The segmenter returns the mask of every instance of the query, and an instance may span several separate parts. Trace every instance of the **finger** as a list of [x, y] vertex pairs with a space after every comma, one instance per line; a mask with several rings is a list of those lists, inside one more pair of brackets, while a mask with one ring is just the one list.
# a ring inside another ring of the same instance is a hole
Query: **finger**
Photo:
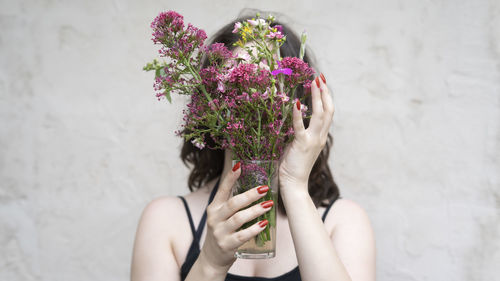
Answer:
[[228, 246], [233, 249], [236, 249], [254, 237], [258, 234], [265, 229], [266, 229], [268, 223], [267, 219], [262, 221], [258, 222], [247, 228], [234, 233], [229, 238]]
[[259, 186], [232, 197], [219, 209], [217, 216], [220, 220], [225, 220], [232, 216], [237, 212], [266, 195], [270, 188], [266, 185], [262, 185], [264, 186]]
[[212, 202], [216, 205], [220, 204], [227, 201], [229, 198], [231, 194], [234, 185], [239, 177], [241, 173], [241, 162], [237, 162], [233, 167], [224, 177], [221, 181], [220, 183], [217, 191]]
[[293, 117], [292, 115], [293, 122], [292, 124], [295, 134], [298, 135], [302, 134], [305, 130], [301, 109], [303, 105], [301, 105], [300, 100], [297, 99], [295, 106], [294, 104], [293, 113]]
[[326, 79], [323, 74], [320, 75], [321, 79], [320, 84], [321, 96], [323, 104], [324, 115], [323, 118], [324, 118], [323, 122], [322, 135], [324, 135], [328, 134], [333, 118], [334, 110], [334, 108], [332, 96], [330, 92], [326, 83]]
[[256, 204], [249, 208], [237, 212], [227, 220], [226, 220], [224, 224], [224, 228], [227, 233], [231, 233], [235, 231], [246, 223], [258, 217], [271, 210], [274, 204], [273, 200], [269, 200], [259, 203], [261, 204]]
[[318, 77], [311, 83], [312, 109], [312, 115], [308, 129], [309, 128], [317, 132], [321, 131], [322, 126], [323, 118], [323, 107], [321, 97], [320, 88], [320, 84], [319, 80], [321, 80], [318, 75]]
[[334, 107], [332, 95], [329, 90], [328, 86], [326, 82], [326, 79], [322, 73], [321, 75], [320, 88], [322, 101], [323, 105], [323, 109], [326, 114], [330, 116], [333, 116], [334, 111]]

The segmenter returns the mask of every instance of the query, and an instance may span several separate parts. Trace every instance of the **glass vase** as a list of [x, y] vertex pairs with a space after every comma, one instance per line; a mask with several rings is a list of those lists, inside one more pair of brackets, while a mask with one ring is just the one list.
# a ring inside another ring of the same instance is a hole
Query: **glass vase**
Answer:
[[276, 209], [278, 205], [279, 180], [278, 176], [279, 166], [279, 160], [233, 160], [233, 167], [237, 162], [241, 162], [241, 173], [233, 189], [233, 196], [247, 191], [255, 187], [262, 185], [266, 185], [270, 188], [266, 195], [243, 209], [249, 208], [264, 201], [273, 200], [274, 204], [269, 211], [258, 217], [244, 224], [238, 231], [246, 228], [262, 220], [267, 219], [268, 223], [263, 231], [239, 247], [235, 253], [235, 257], [246, 259], [263, 259], [275, 257], [276, 245]]

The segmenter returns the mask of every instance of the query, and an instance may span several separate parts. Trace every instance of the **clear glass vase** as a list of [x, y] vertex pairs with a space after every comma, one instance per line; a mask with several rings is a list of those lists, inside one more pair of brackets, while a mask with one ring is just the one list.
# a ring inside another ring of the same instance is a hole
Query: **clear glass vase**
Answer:
[[234, 257], [248, 259], [263, 259], [275, 257], [276, 247], [276, 209], [278, 205], [279, 180], [278, 176], [279, 166], [279, 160], [233, 160], [233, 167], [237, 162], [241, 161], [241, 174], [233, 189], [233, 196], [244, 192], [255, 187], [262, 185], [268, 185], [269, 190], [265, 196], [254, 202], [244, 209], [268, 200], [273, 200], [274, 204], [269, 211], [258, 217], [244, 224], [238, 231], [246, 228], [262, 220], [267, 219], [268, 221], [266, 228], [257, 235], [239, 247]]

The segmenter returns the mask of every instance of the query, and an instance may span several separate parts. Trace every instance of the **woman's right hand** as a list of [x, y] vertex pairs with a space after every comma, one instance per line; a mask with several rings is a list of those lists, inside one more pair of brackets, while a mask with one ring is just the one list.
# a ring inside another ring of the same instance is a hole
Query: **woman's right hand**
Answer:
[[264, 196], [269, 189], [267, 186], [259, 186], [251, 189], [243, 193], [230, 197], [233, 187], [241, 173], [240, 162], [221, 179], [217, 192], [212, 202], [207, 207], [207, 231], [205, 241], [202, 249], [200, 255], [205, 261], [217, 270], [224, 270], [227, 272], [236, 259], [234, 255], [238, 247], [252, 238], [265, 229], [268, 220], [260, 221], [245, 229], [236, 232], [243, 224], [254, 219], [272, 209], [272, 203], [268, 203], [267, 209], [262, 206], [264, 202], [245, 209], [241, 210]]

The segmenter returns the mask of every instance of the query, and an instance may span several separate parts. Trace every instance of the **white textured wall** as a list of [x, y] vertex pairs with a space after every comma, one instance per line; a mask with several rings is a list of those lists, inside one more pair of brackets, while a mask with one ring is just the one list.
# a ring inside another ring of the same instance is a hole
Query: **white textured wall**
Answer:
[[495, 0], [447, 1], [312, 1], [282, 1], [279, 5], [270, 1], [26, 1], [0, 0], [0, 280], [128, 280], [132, 246], [138, 218], [145, 204], [156, 196], [188, 193], [186, 181], [188, 171], [178, 158], [181, 141], [172, 132], [179, 128], [184, 100], [176, 97], [173, 105], [155, 100], [153, 89], [153, 73], [142, 72], [142, 66], [155, 57], [157, 49], [150, 40], [150, 22], [161, 10], [174, 9], [184, 15], [185, 20], [205, 29], [209, 35], [235, 16], [245, 6], [278, 10], [288, 15], [297, 31], [308, 29], [311, 46], [334, 93], [336, 106], [335, 123], [332, 129], [335, 137], [334, 151], [330, 163], [343, 196], [359, 202], [369, 213], [376, 232], [378, 280], [497, 280], [500, 255], [500, 2]]

